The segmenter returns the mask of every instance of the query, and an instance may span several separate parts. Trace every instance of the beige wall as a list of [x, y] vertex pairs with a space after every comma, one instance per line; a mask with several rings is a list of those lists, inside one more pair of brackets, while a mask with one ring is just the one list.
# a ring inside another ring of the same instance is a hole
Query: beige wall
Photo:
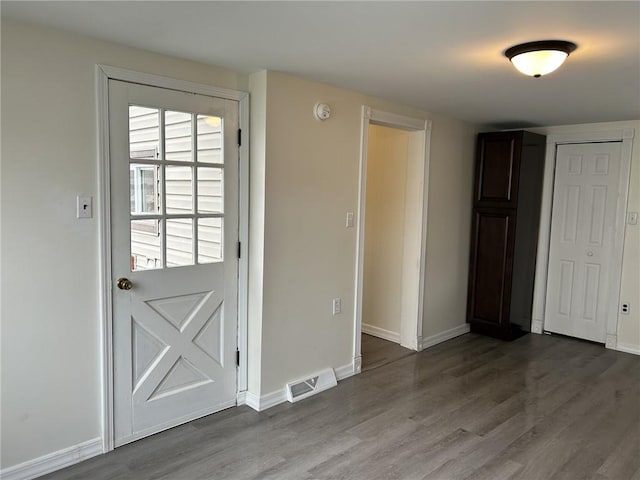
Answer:
[[[262, 161], [266, 163], [264, 230], [264, 259], [261, 378], [260, 393], [265, 394], [282, 389], [286, 382], [326, 367], [341, 367], [353, 361], [353, 325], [356, 229], [345, 229], [345, 213], [357, 210], [358, 172], [362, 105], [398, 114], [432, 120], [431, 171], [429, 199], [429, 233], [427, 247], [427, 285], [425, 289], [424, 329], [434, 334], [464, 325], [471, 196], [470, 190], [473, 165], [474, 126], [362, 95], [358, 93], [273, 72], [267, 72], [266, 153]], [[313, 118], [312, 109], [317, 102], [328, 103], [332, 108], [332, 118], [322, 123]], [[331, 298], [342, 297], [342, 315], [331, 316]], [[265, 168], [256, 164], [257, 159], [252, 156], [252, 168]]]
[[100, 436], [100, 358], [98, 218], [79, 220], [75, 218], [76, 194], [86, 194], [94, 197], [94, 213], [99, 212], [98, 191], [97, 133], [95, 103], [95, 65], [99, 63], [229, 88], [246, 89], [249, 85], [246, 77], [230, 71], [10, 21], [2, 18], [2, 152], [2, 193], [1, 206], [2, 228], [2, 306], [2, 400], [2, 468], [17, 464]]
[[431, 139], [427, 244], [424, 309], [423, 340], [448, 330], [465, 325], [472, 200], [472, 191], [475, 139], [478, 128], [450, 119], [434, 117]]
[[[625, 230], [622, 273], [620, 297], [620, 302], [631, 303], [631, 309], [629, 314], [618, 314], [618, 333], [617, 340], [620, 347], [640, 353], [640, 224], [638, 225], [626, 225]], [[549, 135], [589, 134], [606, 131], [626, 129], [634, 129], [635, 133], [633, 141], [627, 212], [640, 212], [640, 121], [627, 121], [625, 122], [615, 122], [546, 127], [532, 130], [538, 133]]]
[[[286, 382], [327, 367], [337, 367], [350, 363], [352, 356], [352, 323], [355, 250], [355, 229], [345, 229], [344, 218], [346, 210], [355, 210], [357, 194], [357, 175], [361, 97], [350, 92], [268, 71], [264, 244], [264, 272], [262, 337], [261, 395], [281, 390]], [[312, 109], [319, 100], [331, 105], [333, 114], [330, 120], [321, 123], [313, 118]], [[342, 315], [332, 316], [331, 298], [342, 297]]]
[[405, 219], [405, 204], [408, 162], [409, 132], [371, 124], [369, 131], [367, 158], [366, 220], [365, 233], [362, 323], [400, 335], [401, 326], [403, 263]]
[[[324, 368], [347, 365], [353, 361], [353, 307], [355, 276], [355, 229], [345, 229], [345, 211], [357, 209], [361, 105], [433, 121], [432, 141], [425, 330], [434, 333], [465, 323], [462, 306], [466, 295], [466, 268], [469, 232], [470, 186], [474, 128], [466, 124], [330, 86], [271, 72], [260, 72], [249, 77], [231, 71], [2, 19], [2, 326], [2, 469], [100, 437], [100, 327], [98, 218], [78, 221], [75, 217], [75, 196], [80, 193], [94, 196], [94, 212], [99, 212], [94, 66], [99, 63], [223, 87], [252, 91], [249, 329], [249, 391], [258, 396], [282, 389], [285, 382]], [[312, 109], [318, 100], [332, 105], [333, 117], [324, 123], [313, 120]], [[343, 314], [331, 316], [331, 298], [342, 297]]]

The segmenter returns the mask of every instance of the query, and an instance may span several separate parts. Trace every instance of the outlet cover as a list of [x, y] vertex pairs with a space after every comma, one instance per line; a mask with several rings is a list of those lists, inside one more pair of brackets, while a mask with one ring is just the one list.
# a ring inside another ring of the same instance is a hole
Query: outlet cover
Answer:
[[78, 195], [77, 198], [77, 218], [92, 218], [92, 197], [88, 196]]

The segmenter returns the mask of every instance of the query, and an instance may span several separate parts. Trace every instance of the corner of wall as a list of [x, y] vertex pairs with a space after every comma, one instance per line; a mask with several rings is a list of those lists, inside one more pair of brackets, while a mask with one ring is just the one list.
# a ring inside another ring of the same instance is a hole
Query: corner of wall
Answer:
[[433, 116], [430, 159], [426, 266], [424, 284], [423, 347], [468, 332], [466, 321], [466, 307], [473, 179], [475, 138], [480, 126], [440, 116]]
[[247, 404], [251, 399], [260, 397], [261, 378], [263, 298], [265, 227], [265, 188], [266, 166], [266, 146], [267, 82], [267, 71], [260, 71], [249, 76], [250, 104], [250, 149], [251, 153], [250, 184], [249, 253], [248, 322], [248, 372], [248, 381]]

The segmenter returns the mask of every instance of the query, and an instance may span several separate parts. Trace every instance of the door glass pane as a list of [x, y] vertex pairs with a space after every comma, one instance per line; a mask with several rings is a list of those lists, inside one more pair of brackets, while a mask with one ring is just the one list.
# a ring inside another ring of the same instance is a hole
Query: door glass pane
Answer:
[[159, 157], [159, 110], [157, 109], [131, 105], [129, 108], [129, 127], [130, 157], [133, 159], [145, 159], [154, 160]]
[[170, 219], [166, 220], [167, 263], [167, 267], [173, 267], [193, 264], [193, 223], [192, 219], [184, 219]]
[[131, 223], [131, 246], [130, 267], [132, 271], [137, 271], [162, 268], [162, 248], [161, 244], [162, 240], [160, 233], [159, 224], [159, 220], [133, 220]]
[[198, 221], [198, 264], [211, 263], [223, 261], [223, 218], [200, 218]]
[[177, 166], [167, 165], [165, 168], [166, 207], [166, 214], [193, 213], [193, 179], [192, 181], [193, 169], [189, 166]]
[[208, 163], [223, 163], [222, 144], [222, 120], [220, 117], [212, 116], [198, 115], [197, 120], [197, 158], [199, 162]]
[[154, 214], [158, 213], [158, 166], [154, 165], [145, 165], [132, 163], [130, 166], [130, 210], [132, 215], [141, 214]]
[[[209, 215], [222, 215], [224, 210], [223, 127], [222, 117], [181, 112], [131, 105], [129, 109], [130, 174], [131, 250], [131, 269], [134, 271], [219, 262], [223, 262], [223, 218], [198, 218]], [[144, 215], [158, 215], [155, 219], [138, 219]], [[198, 255], [195, 259], [195, 241], [198, 245]], [[179, 217], [167, 219], [165, 215], [173, 215]], [[195, 214], [194, 218], [183, 218]], [[166, 202], [164, 209], [160, 202]], [[198, 236], [196, 241], [195, 228]]]
[[198, 167], [198, 213], [224, 213], [224, 201], [223, 168], [203, 167]]
[[188, 113], [169, 111], [165, 111], [165, 159], [175, 161], [192, 161], [192, 115]]

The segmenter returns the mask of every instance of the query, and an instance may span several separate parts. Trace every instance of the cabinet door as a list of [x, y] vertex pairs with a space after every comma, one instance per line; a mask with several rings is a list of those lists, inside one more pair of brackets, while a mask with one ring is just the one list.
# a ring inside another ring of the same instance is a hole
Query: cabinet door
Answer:
[[510, 328], [510, 306], [515, 228], [515, 210], [502, 210], [482, 208], [475, 208], [474, 213], [470, 265], [469, 292], [467, 309], [468, 321], [473, 325], [471, 330], [500, 336], [500, 332], [504, 330], [505, 336]]
[[522, 138], [521, 132], [482, 133], [478, 137], [477, 155], [475, 177], [475, 207], [516, 208]]

